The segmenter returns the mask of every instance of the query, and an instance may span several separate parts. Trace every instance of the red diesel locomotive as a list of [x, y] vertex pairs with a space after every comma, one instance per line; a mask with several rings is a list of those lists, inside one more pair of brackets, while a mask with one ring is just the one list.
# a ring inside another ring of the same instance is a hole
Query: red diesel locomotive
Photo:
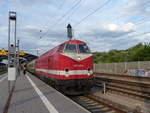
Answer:
[[83, 92], [81, 93], [87, 92], [92, 88], [93, 84], [93, 57], [88, 47], [85, 42], [77, 40], [71, 40], [63, 43], [47, 52], [38, 58], [34, 63], [35, 68], [35, 72], [43, 78], [50, 81], [54, 84], [56, 88], [66, 93], [69, 92]]

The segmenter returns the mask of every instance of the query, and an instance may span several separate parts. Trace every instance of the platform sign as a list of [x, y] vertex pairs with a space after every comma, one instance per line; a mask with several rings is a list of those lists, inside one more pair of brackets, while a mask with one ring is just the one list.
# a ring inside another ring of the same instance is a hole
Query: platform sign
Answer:
[[19, 50], [19, 56], [24, 56], [25, 55], [25, 51], [21, 50], [20, 52]]

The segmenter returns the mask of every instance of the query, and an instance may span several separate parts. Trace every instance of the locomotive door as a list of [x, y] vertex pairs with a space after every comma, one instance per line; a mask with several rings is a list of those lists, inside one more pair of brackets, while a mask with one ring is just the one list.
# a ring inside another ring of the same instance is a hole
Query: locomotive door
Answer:
[[47, 67], [48, 73], [51, 68], [50, 67], [50, 56], [48, 56]]
[[51, 69], [50, 64], [51, 60], [50, 62], [50, 56], [48, 56], [47, 67], [48, 74], [51, 74], [49, 73]]

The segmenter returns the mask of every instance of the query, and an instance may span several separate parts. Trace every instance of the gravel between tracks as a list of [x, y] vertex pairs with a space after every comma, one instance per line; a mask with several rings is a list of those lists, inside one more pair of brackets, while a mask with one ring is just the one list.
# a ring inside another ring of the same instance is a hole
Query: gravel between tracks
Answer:
[[134, 109], [132, 110], [136, 109], [140, 109], [142, 113], [150, 113], [150, 103], [144, 102], [146, 101], [141, 101], [133, 99], [129, 97], [126, 97], [121, 95], [115, 94], [108, 92], [105, 94], [100, 93], [102, 92], [97, 92], [92, 95], [94, 95], [99, 97], [105, 99], [112, 101], [116, 103], [118, 103], [129, 108]]

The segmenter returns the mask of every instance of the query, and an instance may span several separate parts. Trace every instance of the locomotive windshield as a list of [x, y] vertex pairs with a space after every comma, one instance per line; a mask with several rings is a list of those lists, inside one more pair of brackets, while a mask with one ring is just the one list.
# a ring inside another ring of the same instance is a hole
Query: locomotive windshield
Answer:
[[68, 52], [73, 53], [77, 52], [76, 48], [76, 44], [66, 44], [66, 48], [65, 48], [64, 52]]
[[90, 51], [87, 45], [85, 44], [78, 44], [79, 49], [80, 53], [90, 53]]

